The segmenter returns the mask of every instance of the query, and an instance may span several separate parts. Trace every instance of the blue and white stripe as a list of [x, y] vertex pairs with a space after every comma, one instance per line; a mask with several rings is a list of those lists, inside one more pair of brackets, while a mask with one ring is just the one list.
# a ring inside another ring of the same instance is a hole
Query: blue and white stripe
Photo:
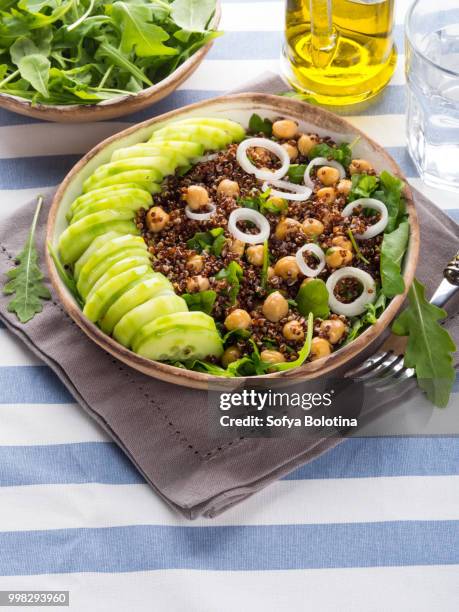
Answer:
[[[70, 589], [72, 609], [119, 612], [156, 609], [162, 612], [207, 612], [300, 610], [378, 612], [405, 610], [450, 612], [457, 609], [459, 550], [459, 438], [375, 439], [349, 440], [311, 464], [306, 465], [220, 517], [190, 523], [177, 516], [153, 493], [122, 453], [79, 408], [52, 372], [4, 329], [0, 330], [0, 589]], [[200, 69], [176, 92], [148, 110], [120, 120], [80, 126], [50, 125], [0, 111], [0, 214], [6, 215], [43, 189], [57, 184], [77, 159], [95, 143], [131, 123], [235, 88], [265, 70], [277, 70], [282, 36], [283, 2], [224, 0], [222, 28], [228, 33], [218, 41]], [[403, 57], [395, 78], [383, 97], [365, 111], [350, 115], [349, 119], [388, 148], [413, 183], [454, 216], [459, 217], [459, 206], [452, 195], [422, 187], [405, 149]], [[408, 2], [398, 1], [396, 39], [403, 50], [403, 15]]]

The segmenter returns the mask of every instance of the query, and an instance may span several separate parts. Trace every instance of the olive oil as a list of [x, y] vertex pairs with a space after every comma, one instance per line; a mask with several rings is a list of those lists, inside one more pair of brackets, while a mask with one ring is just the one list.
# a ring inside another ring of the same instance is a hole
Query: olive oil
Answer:
[[395, 69], [397, 55], [392, 36], [394, 0], [286, 0], [286, 38], [284, 52], [284, 64], [287, 77], [293, 86], [319, 103], [334, 105], [345, 105], [364, 101], [377, 93], [388, 83]]

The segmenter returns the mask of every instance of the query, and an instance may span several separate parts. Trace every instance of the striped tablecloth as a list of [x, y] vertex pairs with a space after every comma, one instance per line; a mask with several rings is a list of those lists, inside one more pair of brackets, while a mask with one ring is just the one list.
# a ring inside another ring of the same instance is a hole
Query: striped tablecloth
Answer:
[[[189, 523], [170, 512], [100, 429], [83, 414], [54, 376], [5, 330], [0, 328], [0, 589], [63, 589], [71, 591], [71, 610], [125, 612], [151, 610], [166, 612], [286, 611], [297, 610], [378, 612], [407, 611], [446, 612], [459, 610], [459, 476], [459, 439], [352, 439], [312, 464], [301, 469], [219, 518]], [[236, 87], [267, 69], [278, 70], [283, 14], [283, 2], [224, 1], [222, 28], [226, 31], [198, 71], [177, 92], [145, 112], [114, 122], [72, 126], [39, 123], [0, 110], [0, 214], [5, 214], [45, 188], [57, 184], [82, 153], [97, 142], [133, 122]], [[397, 72], [383, 99], [350, 120], [386, 147], [416, 186], [457, 219], [459, 207], [453, 195], [423, 188], [406, 153], [404, 131], [405, 90], [402, 54]], [[403, 14], [409, 2], [398, 0], [396, 36], [403, 54]]]

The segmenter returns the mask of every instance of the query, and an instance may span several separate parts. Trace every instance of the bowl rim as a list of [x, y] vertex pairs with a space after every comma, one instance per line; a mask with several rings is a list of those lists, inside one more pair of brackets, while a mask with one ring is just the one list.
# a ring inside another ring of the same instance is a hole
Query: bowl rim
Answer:
[[207, 389], [213, 383], [222, 385], [224, 381], [241, 384], [249, 380], [253, 382], [274, 379], [313, 379], [337, 369], [358, 355], [382, 334], [402, 306], [414, 278], [420, 248], [420, 229], [411, 189], [405, 177], [396, 163], [382, 147], [344, 118], [324, 109], [295, 99], [269, 94], [247, 92], [223, 96], [196, 103], [165, 113], [132, 126], [104, 140], [94, 147], [73, 166], [60, 185], [55, 195], [48, 216], [46, 242], [54, 242], [54, 227], [61, 200], [69, 185], [87, 163], [104, 148], [119, 139], [155, 124], [177, 118], [185, 112], [205, 109], [210, 106], [214, 109], [232, 102], [250, 102], [254, 109], [267, 107], [282, 116], [296, 117], [299, 121], [307, 110], [308, 121], [314, 123], [315, 114], [318, 126], [328, 121], [336, 126], [341, 124], [344, 132], [351, 132], [363, 138], [373, 150], [383, 157], [387, 168], [405, 182], [404, 193], [410, 226], [410, 241], [406, 255], [404, 272], [405, 290], [403, 294], [394, 297], [377, 322], [352, 342], [321, 360], [314, 361], [288, 371], [256, 376], [227, 379], [208, 374], [185, 369], [141, 357], [120, 344], [87, 319], [71, 297], [59, 276], [48, 250], [44, 253], [52, 285], [68, 314], [88, 336], [106, 351], [128, 365], [152, 377], [188, 387]]
[[[124, 114], [121, 109], [132, 105], [132, 109], [127, 109], [126, 114], [140, 110], [160, 99], [159, 94], [164, 91], [164, 97], [179, 86], [184, 80], [190, 76], [203, 60], [214, 44], [214, 40], [211, 40], [199, 49], [166, 77], [157, 83], [134, 94], [124, 94], [109, 100], [105, 100], [92, 104], [53, 105], [40, 103], [34, 104], [30, 101], [20, 97], [0, 92], [0, 107], [23, 115], [45, 119], [47, 115], [59, 116], [63, 119], [75, 119], [75, 112], [79, 115], [78, 120], [83, 121], [89, 119], [94, 115], [100, 115], [100, 120], [104, 119], [104, 114], [110, 113], [109, 118], [113, 119]], [[217, 30], [221, 20], [221, 0], [216, 0], [216, 7], [212, 25]]]

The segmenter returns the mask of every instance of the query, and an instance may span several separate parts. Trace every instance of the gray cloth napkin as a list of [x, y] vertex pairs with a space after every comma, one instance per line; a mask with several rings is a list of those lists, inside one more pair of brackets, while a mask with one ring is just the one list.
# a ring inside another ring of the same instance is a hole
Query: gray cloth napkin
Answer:
[[[301, 465], [314, 459], [338, 443], [340, 439], [295, 440], [269, 439], [211, 439], [208, 434], [207, 393], [175, 386], [152, 379], [133, 370], [113, 358], [88, 339], [66, 314], [56, 297], [45, 303], [43, 312], [23, 326], [7, 311], [8, 297], [0, 295], [0, 318], [11, 331], [24, 341], [33, 352], [50, 366], [84, 410], [100, 424], [132, 461], [148, 482], [165, 501], [188, 518], [217, 515]], [[459, 228], [454, 222], [430, 202], [418, 194], [416, 198], [422, 229], [421, 255], [418, 276], [431, 292], [439, 282], [444, 265], [455, 252], [459, 239]], [[14, 256], [21, 250], [29, 229], [35, 205], [34, 200], [0, 222], [0, 270], [1, 278], [11, 268]], [[245, 90], [280, 91], [287, 87], [274, 74], [268, 76]], [[43, 262], [46, 215], [52, 197], [48, 193], [37, 230], [37, 244]], [[447, 325], [459, 332], [452, 318]], [[377, 347], [369, 347], [368, 354]]]

